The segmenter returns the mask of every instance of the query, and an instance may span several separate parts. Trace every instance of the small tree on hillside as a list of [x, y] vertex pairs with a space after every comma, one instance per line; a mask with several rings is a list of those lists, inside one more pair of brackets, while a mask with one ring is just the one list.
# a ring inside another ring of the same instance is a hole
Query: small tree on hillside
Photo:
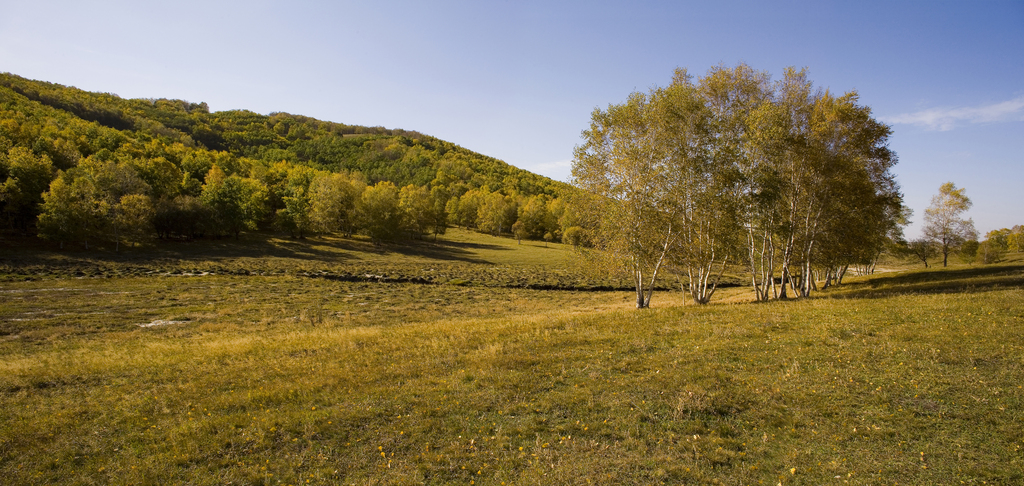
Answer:
[[518, 244], [521, 244], [521, 240], [528, 235], [525, 224], [520, 219], [513, 224], [511, 228], [513, 233], [517, 240]]
[[957, 250], [962, 243], [976, 238], [977, 234], [972, 219], [964, 219], [960, 216], [972, 206], [971, 200], [967, 197], [963, 188], [958, 189], [951, 181], [940, 186], [939, 194], [932, 198], [930, 207], [925, 210], [925, 226], [923, 230], [925, 237], [937, 244], [943, 256], [943, 267], [947, 266], [949, 253]]

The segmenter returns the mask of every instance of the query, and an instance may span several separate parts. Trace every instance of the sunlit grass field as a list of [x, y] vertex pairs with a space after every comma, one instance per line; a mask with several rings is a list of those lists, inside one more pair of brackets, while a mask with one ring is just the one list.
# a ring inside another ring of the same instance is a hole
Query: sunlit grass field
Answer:
[[[628, 291], [541, 290], [524, 283], [583, 281], [563, 247], [454, 232], [433, 250], [427, 242], [380, 249], [361, 241], [260, 239], [234, 247], [213, 242], [161, 245], [113, 255], [102, 251], [54, 253], [19, 250], [3, 260], [0, 300], [0, 477], [3, 484], [960, 484], [1020, 484], [1024, 477], [1024, 265], [962, 266], [855, 277], [810, 299], [760, 304], [744, 302], [745, 288], [724, 288], [721, 305], [687, 306], [677, 292], [656, 292], [651, 310], [635, 311]], [[308, 276], [316, 272], [351, 275], [382, 270], [404, 275], [431, 269], [451, 274], [421, 281], [349, 281]]]

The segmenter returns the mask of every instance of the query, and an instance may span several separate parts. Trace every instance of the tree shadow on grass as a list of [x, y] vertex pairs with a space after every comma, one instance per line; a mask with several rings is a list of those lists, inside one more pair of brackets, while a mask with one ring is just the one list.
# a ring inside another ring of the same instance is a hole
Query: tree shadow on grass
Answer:
[[[191, 241], [160, 241], [148, 249], [139, 252], [134, 256], [140, 260], [154, 259], [211, 260], [215, 261], [251, 258], [275, 258], [300, 260], [341, 261], [354, 259], [353, 253], [369, 251], [371, 245], [367, 242], [337, 238], [326, 239], [321, 237], [291, 238], [270, 234], [253, 232], [244, 234], [238, 239], [229, 237], [217, 238], [207, 238]], [[125, 255], [125, 258], [132, 259], [133, 255]], [[108, 258], [118, 258], [106, 253]]]
[[[338, 263], [362, 260], [365, 254], [385, 255], [392, 253], [428, 259], [488, 264], [492, 263], [478, 257], [474, 252], [480, 250], [509, 250], [499, 245], [464, 242], [417, 240], [398, 240], [376, 245], [365, 237], [317, 236], [302, 238], [291, 238], [258, 233], [247, 233], [239, 241], [232, 238], [216, 239], [190, 243], [182, 243], [183, 247], [175, 248], [175, 243], [163, 243], [158, 251], [160, 257], [187, 259], [191, 258], [216, 259], [259, 258], [264, 257]], [[188, 245], [197, 245], [197, 249], [190, 249]]]
[[416, 240], [403, 241], [388, 243], [383, 250], [404, 255], [436, 260], [451, 261], [457, 261], [466, 263], [489, 264], [494, 263], [480, 257], [475, 253], [482, 250], [499, 251], [507, 251], [511, 249], [505, 246], [481, 243], [467, 242]]
[[832, 298], [880, 298], [905, 294], [924, 294], [969, 293], [994, 290], [1024, 287], [1024, 265], [993, 265], [954, 269], [935, 269], [872, 277], [865, 281], [835, 287], [826, 296]]
[[139, 247], [122, 247], [120, 252], [115, 252], [112, 242], [94, 242], [87, 250], [81, 245], [67, 245], [62, 250], [58, 244], [29, 237], [21, 238], [3, 238], [4, 251], [0, 255], [0, 266], [16, 273], [37, 270], [42, 267], [55, 269], [87, 266], [104, 268], [121, 265], [150, 267], [205, 262], [220, 263], [268, 258], [301, 262], [345, 263], [364, 261], [367, 254], [376, 254], [385, 258], [390, 254], [434, 260], [475, 264], [494, 264], [479, 254], [482, 251], [511, 251], [510, 247], [497, 244], [443, 240], [399, 240], [376, 245], [365, 237], [317, 236], [302, 238], [291, 238], [268, 232], [246, 232], [238, 239], [231, 237], [210, 237], [193, 240], [155, 240]]

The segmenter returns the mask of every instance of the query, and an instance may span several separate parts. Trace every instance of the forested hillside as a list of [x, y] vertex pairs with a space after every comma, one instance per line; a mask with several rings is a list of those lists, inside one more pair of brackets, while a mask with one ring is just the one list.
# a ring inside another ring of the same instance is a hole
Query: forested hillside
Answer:
[[4, 228], [32, 233], [66, 244], [103, 240], [119, 244], [160, 238], [234, 235], [253, 229], [273, 229], [299, 236], [314, 233], [364, 233], [377, 241], [442, 233], [450, 223], [494, 233], [513, 233], [524, 238], [561, 238], [563, 207], [560, 197], [569, 187], [448, 142], [412, 131], [332, 123], [285, 113], [264, 115], [242, 110], [211, 113], [205, 103], [160, 99], [125, 99], [110, 93], [96, 93], [0, 73], [0, 216]]

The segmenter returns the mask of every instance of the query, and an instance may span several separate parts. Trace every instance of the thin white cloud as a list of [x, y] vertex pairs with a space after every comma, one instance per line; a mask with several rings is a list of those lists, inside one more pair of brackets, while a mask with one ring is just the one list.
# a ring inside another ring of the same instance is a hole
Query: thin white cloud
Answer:
[[916, 112], [886, 117], [881, 120], [891, 124], [905, 124], [922, 126], [930, 130], [948, 131], [962, 124], [998, 122], [1003, 121], [1024, 121], [1024, 95], [1010, 100], [998, 103], [976, 107], [948, 108], [934, 108]]

